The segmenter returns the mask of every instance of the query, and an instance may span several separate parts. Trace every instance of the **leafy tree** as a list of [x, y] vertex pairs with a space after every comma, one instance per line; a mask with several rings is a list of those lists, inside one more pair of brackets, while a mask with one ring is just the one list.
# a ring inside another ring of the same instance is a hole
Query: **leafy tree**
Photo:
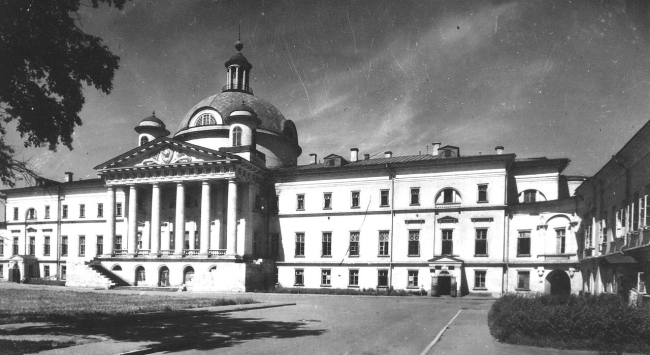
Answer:
[[[87, 34], [77, 26], [80, 6], [98, 7], [100, 2], [122, 9], [127, 0], [92, 0], [82, 4], [80, 0], [0, 0], [0, 81], [0, 117], [4, 123], [15, 121], [25, 147], [46, 147], [55, 151], [60, 143], [72, 150], [72, 134], [75, 126], [82, 124], [79, 114], [85, 101], [82, 91], [83, 82], [107, 94], [111, 93], [114, 74], [118, 68], [119, 57], [110, 52], [107, 46], [103, 45], [101, 38]], [[17, 175], [37, 177], [28, 164], [17, 159], [13, 148], [5, 142], [6, 128], [0, 122], [0, 179], [4, 185], [14, 186]]]

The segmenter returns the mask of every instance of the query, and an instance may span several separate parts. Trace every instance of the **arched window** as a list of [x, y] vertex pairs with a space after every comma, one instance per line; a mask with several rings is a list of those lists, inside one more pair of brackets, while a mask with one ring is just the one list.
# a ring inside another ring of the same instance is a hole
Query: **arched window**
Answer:
[[193, 280], [194, 276], [194, 270], [192, 267], [188, 266], [189, 267], [186, 267], [184, 271], [184, 275], [183, 280], [184, 280], [184, 284], [191, 284]]
[[546, 197], [539, 191], [534, 189], [528, 189], [519, 194], [519, 202], [522, 203], [531, 203], [543, 201], [546, 201]]
[[147, 144], [149, 142], [149, 138], [146, 136], [142, 136], [140, 140], [140, 146]]
[[461, 196], [458, 191], [452, 188], [446, 188], [442, 190], [441, 190], [436, 197], [435, 203], [438, 204], [457, 204], [461, 203]]
[[209, 113], [202, 113], [198, 118], [197, 117], [193, 126], [199, 126], [216, 125], [216, 121], [213, 115]]
[[111, 270], [114, 271], [122, 271], [122, 269], [120, 265], [116, 265], [114, 266], [113, 266]]
[[234, 147], [241, 146], [241, 139], [242, 131], [241, 127], [240, 127], [236, 126], [238, 127], [233, 128], [232, 133], [232, 146]]
[[144, 267], [140, 266], [137, 268], [136, 269], [136, 284], [140, 283], [145, 281], [145, 271]]

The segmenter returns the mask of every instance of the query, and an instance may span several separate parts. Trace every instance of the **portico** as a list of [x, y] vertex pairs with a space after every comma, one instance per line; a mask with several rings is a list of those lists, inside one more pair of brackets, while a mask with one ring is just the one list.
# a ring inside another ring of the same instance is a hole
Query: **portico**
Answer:
[[[106, 225], [104, 237], [104, 254], [100, 258], [214, 258], [239, 260], [247, 252], [244, 246], [248, 243], [239, 243], [237, 238], [247, 238], [246, 231], [237, 229], [240, 219], [244, 219], [244, 225], [253, 223], [245, 220], [250, 214], [242, 211], [242, 194], [249, 196], [259, 189], [260, 182], [264, 179], [265, 169], [228, 152], [215, 151], [167, 138], [159, 138], [149, 144], [97, 167], [107, 187]], [[121, 241], [127, 248], [115, 249], [116, 237], [116, 192], [120, 188], [125, 194], [126, 227], [127, 235]], [[253, 208], [247, 203], [246, 209]]]

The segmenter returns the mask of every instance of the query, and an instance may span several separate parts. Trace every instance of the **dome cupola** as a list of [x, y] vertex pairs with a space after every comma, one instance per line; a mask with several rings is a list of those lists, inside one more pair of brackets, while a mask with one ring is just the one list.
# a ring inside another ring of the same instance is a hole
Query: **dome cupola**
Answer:
[[250, 70], [252, 69], [252, 65], [248, 61], [242, 54], [243, 45], [239, 37], [235, 44], [236, 54], [231, 57], [225, 64], [227, 71], [227, 84], [223, 87], [222, 92], [230, 92], [230, 91], [247, 93], [252, 95], [253, 92], [249, 85]]
[[139, 146], [146, 144], [151, 141], [164, 136], [168, 136], [170, 134], [162, 120], [155, 116], [155, 110], [151, 116], [145, 118], [141, 120], [139, 124], [133, 129], [139, 134], [138, 143]]

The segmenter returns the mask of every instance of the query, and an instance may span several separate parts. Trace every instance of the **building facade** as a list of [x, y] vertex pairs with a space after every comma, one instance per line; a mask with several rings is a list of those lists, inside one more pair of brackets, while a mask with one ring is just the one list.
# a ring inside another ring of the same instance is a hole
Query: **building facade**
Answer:
[[599, 171], [580, 186], [575, 193], [578, 199], [578, 212], [584, 222], [580, 232], [578, 255], [581, 259], [581, 270], [584, 282], [583, 289], [585, 293], [621, 293], [626, 294], [633, 289], [640, 293], [646, 293], [645, 284], [650, 281], [650, 210], [648, 206], [650, 191], [650, 148], [647, 143], [650, 139], [650, 122], [644, 125]]
[[315, 154], [310, 165], [297, 166], [297, 158], [302, 154], [295, 125], [269, 103], [254, 96], [249, 81], [252, 66], [241, 53], [242, 43], [236, 42], [237, 53], [225, 63], [227, 78], [221, 93], [206, 98], [190, 109], [172, 138], [164, 123], [154, 114], [136, 125], [137, 147], [95, 167], [99, 179], [75, 181], [70, 173], [63, 183], [47, 180], [34, 187], [6, 190], [7, 226], [0, 261], [3, 279], [50, 277], [65, 279], [68, 285], [95, 287], [122, 285], [165, 287], [184, 285], [193, 290], [251, 291], [275, 286], [317, 288], [389, 288], [428, 291], [435, 295], [465, 295], [470, 293], [497, 296], [506, 292], [577, 293], [583, 282], [578, 267], [576, 232], [581, 220], [574, 215], [575, 199], [571, 197], [576, 182], [562, 175], [568, 159], [519, 159], [497, 147], [493, 155], [462, 156], [459, 147], [435, 143], [432, 154], [393, 157], [390, 151], [381, 158], [359, 158], [359, 149], [351, 148], [349, 159], [332, 153], [319, 162]]

